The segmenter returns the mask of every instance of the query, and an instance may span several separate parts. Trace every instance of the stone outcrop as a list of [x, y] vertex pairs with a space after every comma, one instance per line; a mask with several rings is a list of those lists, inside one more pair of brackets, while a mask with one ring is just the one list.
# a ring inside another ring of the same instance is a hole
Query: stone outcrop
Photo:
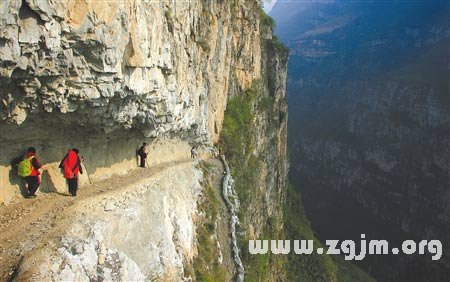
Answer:
[[[21, 125], [34, 115], [42, 113], [72, 113], [61, 118], [66, 122], [73, 121], [94, 127], [98, 130], [108, 132], [120, 128], [138, 128], [148, 137], [155, 137], [166, 132], [195, 129], [195, 135], [217, 140], [229, 85], [235, 83], [242, 88], [259, 75], [259, 54], [258, 25], [243, 18], [250, 8], [243, 2], [238, 4], [220, 4], [197, 1], [187, 3], [130, 1], [59, 1], [55, 2], [39, 1], [5, 1], [1, 3], [2, 45], [0, 52], [2, 61], [1, 73], [2, 79], [2, 120]], [[220, 16], [225, 12], [229, 16]], [[79, 115], [85, 115], [81, 121]]]

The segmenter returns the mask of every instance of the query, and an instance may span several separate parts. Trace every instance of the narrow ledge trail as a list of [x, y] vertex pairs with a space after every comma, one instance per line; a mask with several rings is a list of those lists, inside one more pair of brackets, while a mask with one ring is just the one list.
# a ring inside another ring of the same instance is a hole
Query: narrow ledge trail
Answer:
[[64, 217], [64, 210], [81, 200], [124, 187], [140, 181], [176, 165], [199, 161], [186, 158], [186, 159], [163, 163], [145, 169], [139, 168], [134, 169], [123, 175], [115, 175], [109, 178], [87, 185], [83, 185], [79, 189], [76, 197], [72, 197], [68, 194], [56, 193], [39, 193], [37, 198], [31, 199], [21, 199], [14, 203], [0, 207], [0, 281], [8, 281], [15, 275], [22, 260], [25, 255], [41, 246], [46, 246], [51, 238], [49, 237], [52, 230]]

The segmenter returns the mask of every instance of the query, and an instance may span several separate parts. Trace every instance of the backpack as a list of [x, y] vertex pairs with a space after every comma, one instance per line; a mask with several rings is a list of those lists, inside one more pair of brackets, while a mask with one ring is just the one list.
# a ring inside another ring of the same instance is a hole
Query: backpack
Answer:
[[[59, 167], [63, 170], [62, 171], [64, 178], [69, 179], [76, 177], [76, 175], [74, 171], [78, 171], [80, 168], [81, 164], [79, 156], [75, 153], [69, 152], [64, 158], [61, 162]], [[72, 168], [70, 165], [71, 163], [76, 156], [76, 161]], [[68, 159], [72, 157], [72, 160]]]
[[32, 171], [32, 167], [31, 160], [35, 157], [33, 156], [29, 157], [31, 158], [25, 158], [19, 163], [18, 168], [18, 175], [22, 177], [25, 177], [30, 176], [30, 175]]
[[75, 178], [74, 177], [75, 175], [72, 169], [67, 166], [64, 166], [63, 168], [63, 172], [64, 178], [69, 179]]

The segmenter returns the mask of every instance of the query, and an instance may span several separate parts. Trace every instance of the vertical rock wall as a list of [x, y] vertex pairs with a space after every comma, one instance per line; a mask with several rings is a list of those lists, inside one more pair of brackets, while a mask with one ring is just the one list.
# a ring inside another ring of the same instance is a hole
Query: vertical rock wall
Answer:
[[13, 0], [0, 2], [0, 98], [1, 102], [0, 169], [1, 175], [0, 202], [7, 203], [19, 194], [19, 180], [11, 169], [11, 161], [22, 154], [27, 146], [36, 146], [43, 163], [57, 163], [71, 146], [79, 147], [85, 156], [89, 172], [94, 173], [97, 169], [134, 161], [136, 147], [145, 140], [152, 142], [176, 138], [191, 143], [212, 143], [218, 140], [228, 95], [236, 95], [251, 85], [252, 81], [261, 77], [261, 53], [258, 3], [253, 1], [88, 1], [60, 1]]
[[261, 56], [262, 60], [261, 69], [261, 75], [258, 80], [253, 81], [252, 87], [238, 96], [233, 96], [230, 100], [225, 114], [224, 125], [221, 141], [221, 150], [227, 157], [235, 184], [235, 188], [241, 202], [241, 206], [238, 212], [240, 223], [237, 234], [241, 249], [241, 255], [246, 271], [245, 277], [250, 281], [262, 281], [266, 279], [271, 281], [284, 279], [284, 271], [281, 261], [281, 257], [250, 255], [248, 251], [248, 239], [272, 238], [277, 239], [283, 237], [283, 218], [282, 214], [286, 188], [286, 177], [288, 166], [286, 146], [287, 133], [286, 129], [288, 116], [285, 98], [285, 89], [288, 51], [277, 40], [272, 34], [271, 20], [261, 13]]

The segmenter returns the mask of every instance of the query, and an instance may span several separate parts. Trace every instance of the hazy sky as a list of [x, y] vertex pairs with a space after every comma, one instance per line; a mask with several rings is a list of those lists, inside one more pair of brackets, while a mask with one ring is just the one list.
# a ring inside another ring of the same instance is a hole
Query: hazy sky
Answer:
[[267, 14], [270, 12], [273, 6], [276, 2], [278, 0], [264, 0], [264, 9]]

